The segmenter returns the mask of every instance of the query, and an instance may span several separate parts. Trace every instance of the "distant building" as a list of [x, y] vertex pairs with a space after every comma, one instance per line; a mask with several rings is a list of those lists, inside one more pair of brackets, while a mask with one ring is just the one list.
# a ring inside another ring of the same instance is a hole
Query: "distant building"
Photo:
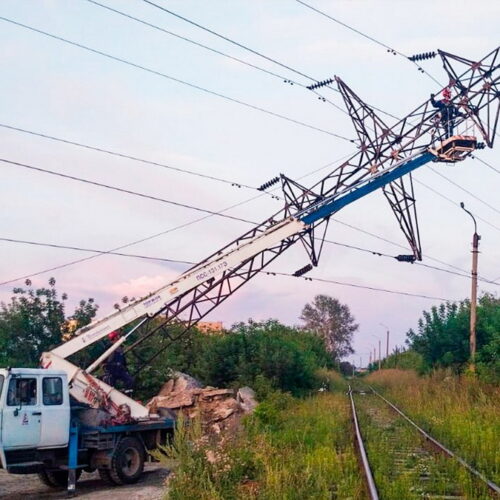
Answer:
[[218, 334], [222, 333], [223, 329], [223, 325], [222, 321], [217, 321], [219, 322], [201, 322], [197, 323], [197, 327], [202, 333], [209, 334]]

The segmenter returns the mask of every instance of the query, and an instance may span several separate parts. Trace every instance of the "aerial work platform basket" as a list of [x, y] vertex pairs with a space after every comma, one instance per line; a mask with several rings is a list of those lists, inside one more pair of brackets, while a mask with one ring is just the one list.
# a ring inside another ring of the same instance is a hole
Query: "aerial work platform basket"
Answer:
[[442, 162], [453, 163], [464, 160], [468, 156], [478, 147], [477, 137], [473, 136], [459, 135], [454, 135], [445, 139], [435, 148], [429, 148], [429, 151], [436, 156], [437, 160]]

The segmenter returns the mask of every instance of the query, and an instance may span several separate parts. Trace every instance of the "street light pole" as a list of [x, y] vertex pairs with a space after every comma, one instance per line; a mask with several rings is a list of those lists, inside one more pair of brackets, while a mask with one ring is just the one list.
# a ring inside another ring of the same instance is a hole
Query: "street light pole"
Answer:
[[472, 279], [471, 292], [470, 332], [470, 368], [471, 372], [475, 372], [476, 337], [476, 320], [477, 298], [477, 272], [478, 264], [479, 242], [481, 238], [477, 231], [477, 223], [472, 213], [466, 209], [464, 204], [462, 201], [460, 205], [462, 209], [470, 215], [474, 223], [474, 231], [472, 243], [473, 248], [472, 253], [472, 268], [471, 275]]

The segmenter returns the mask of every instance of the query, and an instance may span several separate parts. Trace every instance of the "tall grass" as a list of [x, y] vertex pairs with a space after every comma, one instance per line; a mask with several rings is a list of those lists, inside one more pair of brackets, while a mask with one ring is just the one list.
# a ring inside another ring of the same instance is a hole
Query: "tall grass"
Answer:
[[386, 500], [417, 500], [423, 498], [450, 498], [489, 499], [486, 485], [477, 483], [471, 475], [456, 462], [436, 453], [431, 452], [431, 448], [422, 436], [408, 423], [397, 415], [380, 399], [374, 395], [367, 394], [354, 396], [358, 410], [358, 414], [368, 456], [380, 497]]
[[500, 388], [465, 376], [459, 377], [445, 371], [436, 372], [429, 376], [419, 377], [415, 372], [393, 369], [371, 373], [365, 380], [382, 391], [389, 399], [398, 404], [425, 429], [451, 449], [456, 452], [497, 484], [500, 480], [500, 455], [499, 451], [500, 435]]
[[253, 416], [248, 418], [243, 429], [230, 440], [216, 446], [190, 444], [190, 435], [176, 436], [177, 442], [165, 450], [168, 457], [178, 460], [178, 465], [169, 484], [167, 497], [173, 500], [202, 499], [267, 499], [271, 500], [294, 499], [364, 499], [363, 487], [352, 442], [347, 398], [340, 394], [323, 393], [304, 400], [295, 400], [278, 393], [259, 406]]

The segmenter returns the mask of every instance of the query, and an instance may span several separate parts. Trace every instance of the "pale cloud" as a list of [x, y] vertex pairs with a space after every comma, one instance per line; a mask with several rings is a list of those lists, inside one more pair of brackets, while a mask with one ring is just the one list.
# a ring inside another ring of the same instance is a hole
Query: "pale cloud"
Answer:
[[[126, 296], [130, 298], [134, 297], [137, 298], [143, 297], [156, 290], [166, 285], [169, 281], [167, 273], [163, 275], [148, 276], [144, 275], [139, 277], [130, 279], [126, 281], [112, 284], [104, 288], [104, 292], [113, 293], [118, 297]], [[175, 279], [175, 274], [171, 272], [171, 277]]]

